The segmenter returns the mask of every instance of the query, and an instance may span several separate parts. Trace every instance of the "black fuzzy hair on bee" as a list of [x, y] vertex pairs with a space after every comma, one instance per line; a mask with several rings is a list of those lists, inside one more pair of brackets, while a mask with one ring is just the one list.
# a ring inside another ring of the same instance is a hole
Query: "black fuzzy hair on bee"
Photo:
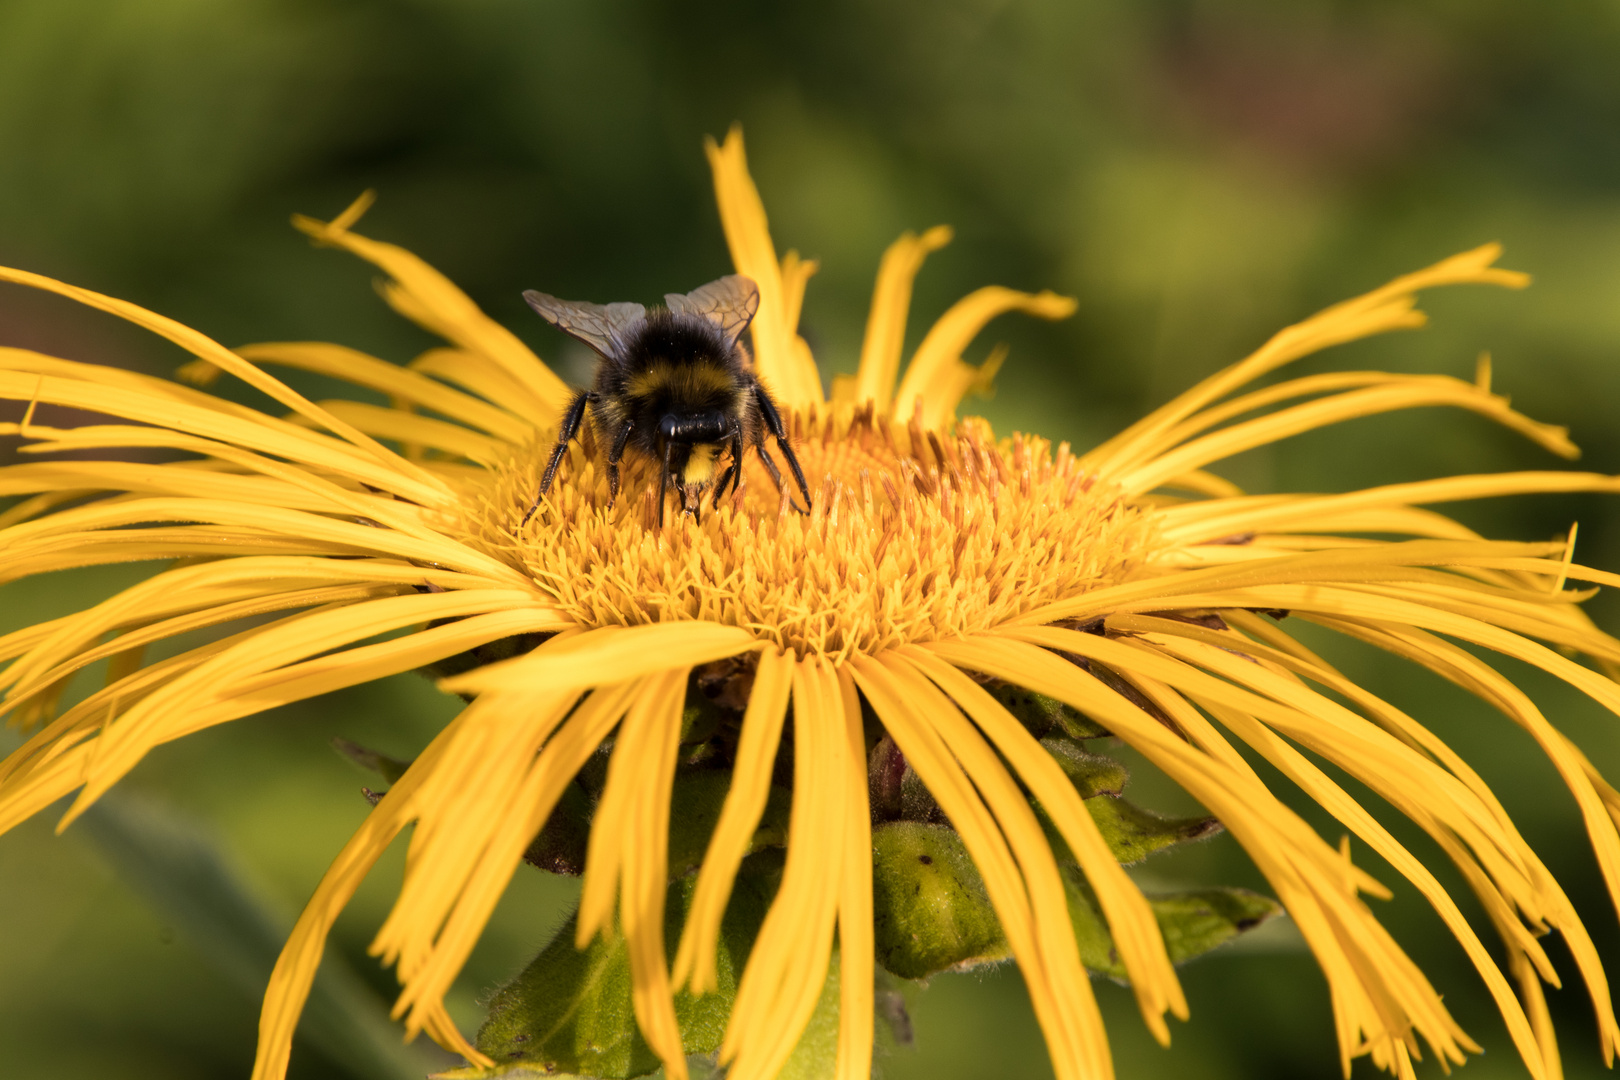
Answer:
[[[759, 293], [752, 279], [731, 274], [687, 294], [666, 294], [667, 308], [649, 310], [636, 303], [597, 304], [566, 301], [532, 290], [524, 293], [525, 300], [548, 322], [591, 347], [599, 357], [592, 388], [577, 394], [568, 406], [534, 501], [522, 522], [527, 522], [550, 487], [559, 464], [589, 408], [601, 442], [608, 447], [609, 506], [618, 496], [620, 460], [631, 449], [660, 463], [659, 522], [662, 526], [669, 486], [675, 486], [683, 511], [698, 516], [702, 497], [712, 484], [715, 502], [740, 483], [743, 454], [753, 447], [781, 491], [784, 479], [764, 443], [769, 433], [793, 474], [807, 514], [811, 495], [775, 404], [756, 376], [740, 338], [758, 309]], [[715, 480], [721, 454], [729, 453], [729, 463]]]

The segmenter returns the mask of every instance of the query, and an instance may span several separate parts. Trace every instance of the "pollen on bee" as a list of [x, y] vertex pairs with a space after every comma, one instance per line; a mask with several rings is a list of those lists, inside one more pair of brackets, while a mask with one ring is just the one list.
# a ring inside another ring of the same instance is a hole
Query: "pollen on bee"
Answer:
[[706, 483], [715, 475], [715, 464], [720, 448], [717, 444], [699, 443], [691, 446], [689, 456], [682, 475], [683, 482], [689, 485]]

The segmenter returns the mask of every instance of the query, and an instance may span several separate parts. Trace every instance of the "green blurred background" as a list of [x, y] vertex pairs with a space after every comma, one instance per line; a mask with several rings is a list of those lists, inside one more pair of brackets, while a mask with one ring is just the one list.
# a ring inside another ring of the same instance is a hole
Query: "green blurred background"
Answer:
[[[1483, 0], [1398, 3], [935, 0], [807, 5], [506, 0], [7, 0], [0, 4], [0, 260], [139, 302], [229, 342], [327, 338], [404, 362], [431, 343], [374, 297], [369, 267], [314, 249], [285, 224], [291, 211], [330, 217], [365, 187], [382, 196], [361, 230], [418, 251], [578, 382], [585, 369], [518, 299], [525, 287], [599, 301], [654, 298], [728, 272], [700, 140], [741, 120], [778, 245], [823, 260], [805, 303], [804, 330], [827, 373], [852, 370], [879, 253], [900, 231], [948, 221], [958, 238], [922, 272], [911, 339], [960, 294], [987, 282], [1077, 295], [1080, 314], [1058, 325], [1001, 319], [969, 358], [1004, 340], [1013, 348], [994, 400], [971, 404], [1003, 431], [1025, 428], [1086, 446], [1310, 311], [1488, 239], [1537, 280], [1528, 293], [1458, 290], [1426, 297], [1432, 329], [1340, 349], [1303, 365], [1470, 373], [1481, 349], [1494, 352], [1497, 386], [1535, 418], [1569, 424], [1589, 468], [1619, 473], [1620, 218], [1620, 15], [1611, 5]], [[50, 814], [0, 838], [0, 1076], [190, 1078], [245, 1077], [252, 1055], [263, 955], [366, 810], [360, 773], [327, 748], [334, 734], [409, 757], [454, 710], [421, 679], [403, 678], [236, 723], [159, 750], [132, 775], [117, 811], [55, 838]], [[1339, 1071], [1324, 982], [1284, 925], [1184, 969], [1193, 1015], [1167, 1051], [1152, 1044], [1121, 987], [1100, 985], [1121, 1077], [1327, 1077]], [[1451, 688], [1354, 649], [1317, 642], [1350, 671], [1436, 727], [1490, 779], [1583, 913], [1613, 972], [1620, 972], [1620, 933], [1571, 799], [1525, 736]], [[1424, 412], [1363, 421], [1242, 457], [1223, 471], [1250, 489], [1336, 490], [1451, 472], [1550, 467], [1547, 456], [1474, 418]], [[1051, 1071], [1016, 972], [941, 978], [911, 1001], [917, 1044], [882, 1056], [882, 1077], [1046, 1077]], [[402, 1058], [376, 1020], [393, 981], [363, 954], [401, 872], [398, 858], [377, 872], [336, 929], [340, 998], [356, 1016], [350, 1053], [341, 1034], [300, 1040], [294, 1077], [418, 1076], [445, 1058]], [[7, 286], [0, 294], [0, 343], [161, 372], [181, 361], [174, 349], [66, 302]], [[1404, 889], [1379, 909], [1486, 1052], [1466, 1076], [1524, 1075], [1481, 984], [1428, 908]], [[482, 995], [520, 968], [562, 918], [572, 885], [524, 871], [455, 992], [454, 1012], [473, 1031]], [[1620, 506], [1614, 499], [1546, 498], [1455, 511], [1496, 536], [1541, 540], [1579, 520], [1582, 561], [1620, 568]], [[118, 568], [13, 584], [0, 591], [0, 631], [83, 606], [142, 573]], [[1612, 778], [1620, 776], [1620, 723], [1544, 679], [1506, 665]], [[1263, 885], [1229, 837], [1145, 866], [1150, 882]], [[1603, 1069], [1583, 989], [1550, 992], [1570, 1077]], [[1192, 809], [1184, 796], [1140, 767], [1131, 793], [1165, 812]], [[215, 894], [248, 904], [221, 924], [192, 911]], [[119, 829], [132, 820], [173, 842], [143, 852]], [[1599, 596], [1595, 615], [1620, 629], [1620, 607]], [[1459, 891], [1433, 845], [1414, 846]]]

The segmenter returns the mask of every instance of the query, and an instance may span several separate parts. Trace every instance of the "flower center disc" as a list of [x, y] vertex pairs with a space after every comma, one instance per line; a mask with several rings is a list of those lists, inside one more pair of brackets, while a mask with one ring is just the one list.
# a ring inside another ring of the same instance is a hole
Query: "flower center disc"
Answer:
[[658, 527], [658, 464], [625, 457], [618, 502], [609, 509], [603, 448], [586, 425], [533, 518], [521, 527], [552, 445], [542, 440], [520, 450], [486, 487], [468, 493], [463, 527], [470, 542], [530, 574], [539, 590], [581, 624], [590, 627], [698, 619], [742, 627], [795, 652], [840, 655], [975, 633], [1055, 600], [1123, 580], [1142, 565], [1152, 537], [1151, 518], [1112, 487], [1081, 471], [1066, 447], [1021, 434], [997, 443], [983, 420], [964, 420], [952, 436], [923, 432], [845, 408], [831, 414], [792, 415], [790, 436], [814, 498], [808, 516], [792, 509], [752, 450], [746, 456], [743, 488], [714, 504], [706, 492], [701, 523], [680, 512], [672, 489], [662, 528]]

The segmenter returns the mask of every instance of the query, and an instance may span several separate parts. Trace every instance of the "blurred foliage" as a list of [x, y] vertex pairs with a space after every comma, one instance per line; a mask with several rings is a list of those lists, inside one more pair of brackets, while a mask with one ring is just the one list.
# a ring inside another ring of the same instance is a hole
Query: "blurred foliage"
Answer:
[[[919, 279], [912, 341], [956, 297], [986, 282], [1074, 293], [1081, 312], [1065, 324], [998, 321], [976, 347], [1013, 346], [996, 399], [976, 404], [996, 424], [1088, 444], [1312, 310], [1486, 239], [1506, 242], [1506, 264], [1537, 276], [1527, 294], [1461, 291], [1426, 298], [1435, 327], [1305, 362], [1468, 374], [1480, 349], [1494, 351], [1497, 385], [1536, 418], [1570, 424], [1590, 467], [1619, 473], [1620, 327], [1620, 13], [1598, 4], [1471, 1], [940, 0], [806, 5], [660, 4], [644, 0], [11, 0], [0, 6], [0, 260], [132, 299], [230, 342], [325, 338], [404, 361], [429, 343], [370, 295], [368, 268], [309, 246], [284, 224], [292, 211], [331, 216], [367, 186], [382, 193], [363, 230], [419, 251], [577, 380], [583, 362], [521, 305], [522, 288], [599, 301], [652, 298], [727, 270], [699, 140], [741, 120], [779, 245], [823, 260], [805, 305], [805, 332], [829, 373], [852, 369], [878, 255], [900, 230], [950, 222], [958, 237]], [[57, 839], [41, 819], [0, 841], [0, 1074], [63, 1077], [242, 1077], [251, 1054], [257, 1004], [162, 920], [76, 833]], [[336, 734], [408, 759], [457, 705], [409, 677], [205, 732], [154, 754], [129, 783], [211, 823], [285, 911], [295, 910], [366, 809], [362, 775], [326, 748]], [[1123, 1078], [1327, 1075], [1338, 1067], [1323, 982], [1279, 921], [1183, 972], [1194, 1014], [1167, 1052], [1148, 1039], [1125, 990], [1098, 984]], [[1343, 646], [1313, 641], [1353, 674], [1431, 723], [1476, 763], [1576, 900], [1605, 955], [1620, 958], [1620, 936], [1569, 798], [1518, 732], [1450, 687]], [[1545, 456], [1474, 418], [1424, 413], [1362, 421], [1245, 456], [1224, 470], [1245, 487], [1333, 490], [1448, 472], [1547, 467]], [[917, 1043], [880, 1060], [885, 1077], [1048, 1076], [1050, 1068], [1015, 973], [945, 977], [911, 1003]], [[67, 303], [10, 288], [0, 295], [3, 343], [165, 372], [180, 360], [171, 349]], [[513, 976], [565, 917], [570, 886], [537, 872], [520, 875], [452, 1002], [464, 1030], [477, 1029], [480, 994]], [[1488, 1053], [1469, 1076], [1522, 1075], [1485, 992], [1423, 904], [1399, 889], [1387, 920]], [[1544, 538], [1580, 519], [1582, 560], [1620, 567], [1620, 509], [1614, 501], [1561, 497], [1455, 510], [1467, 522], [1502, 536]], [[140, 572], [125, 568], [7, 586], [0, 630], [83, 605]], [[1611, 777], [1620, 774], [1620, 726], [1541, 678], [1509, 667]], [[1227, 837], [1153, 863], [1154, 885], [1263, 884]], [[334, 945], [385, 995], [392, 979], [362, 955], [400, 873], [398, 859], [380, 868], [338, 927]], [[1570, 1077], [1598, 1075], [1588, 1004], [1573, 989], [1550, 993]], [[1196, 806], [1131, 761], [1144, 801], [1190, 815]], [[354, 1075], [303, 1045], [293, 1065], [301, 1078]], [[1613, 630], [1620, 611], [1600, 595], [1593, 610]]]

